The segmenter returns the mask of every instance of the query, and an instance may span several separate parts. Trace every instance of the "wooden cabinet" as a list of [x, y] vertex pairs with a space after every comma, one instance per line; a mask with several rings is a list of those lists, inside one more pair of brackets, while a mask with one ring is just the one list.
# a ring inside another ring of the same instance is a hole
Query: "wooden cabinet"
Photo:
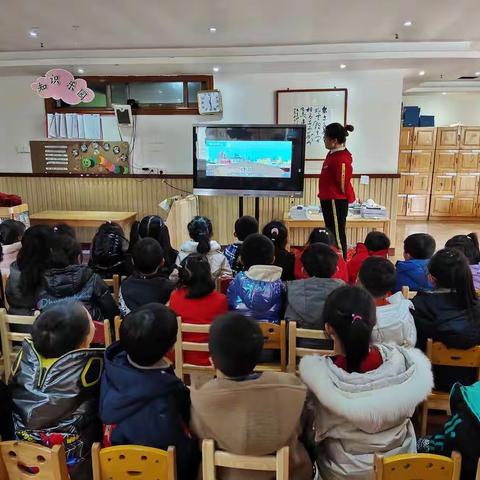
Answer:
[[474, 126], [472, 127], [461, 127], [460, 138], [460, 148], [465, 149], [480, 149], [480, 126]]
[[430, 216], [440, 217], [445, 216], [450, 216], [452, 213], [453, 207], [453, 203], [454, 195], [446, 195], [442, 196], [438, 195], [432, 195], [431, 200]]
[[479, 160], [480, 150], [472, 150], [468, 151], [466, 150], [462, 150], [458, 152], [457, 171], [460, 173], [465, 173], [470, 172], [474, 173], [478, 172], [479, 168]]
[[424, 217], [428, 217], [429, 205], [429, 195], [409, 195], [407, 201], [407, 205], [406, 216], [413, 216], [417, 217], [419, 216]]
[[399, 146], [400, 150], [402, 150], [411, 149], [413, 144], [414, 128], [412, 127], [402, 127], [400, 133], [400, 139]]
[[410, 192], [408, 192], [410, 181], [410, 174], [402, 174], [401, 172], [400, 176], [399, 185], [399, 190], [398, 190], [400, 194], [405, 194]]
[[432, 194], [447, 195], [453, 195], [455, 192], [455, 184], [456, 174], [441, 174], [436, 173], [433, 175]]
[[436, 137], [436, 129], [433, 127], [414, 127], [413, 149], [435, 149]]
[[439, 150], [441, 151], [436, 151], [435, 156], [435, 162], [434, 171], [439, 173], [456, 172], [457, 161], [457, 157], [458, 151], [452, 150]]
[[399, 153], [398, 168], [399, 172], [409, 172], [410, 170], [411, 156], [411, 150], [405, 151], [407, 150], [401, 150]]
[[455, 216], [472, 217], [476, 216], [477, 204], [477, 197], [455, 197], [453, 204], [453, 213]]
[[458, 127], [441, 127], [437, 129], [436, 150], [449, 149], [456, 149], [460, 148], [460, 132]]
[[427, 173], [415, 173], [410, 176], [410, 181], [409, 183], [410, 187], [408, 193], [417, 194], [430, 194], [431, 174]]
[[479, 179], [478, 175], [474, 174], [461, 174], [457, 174], [455, 193], [456, 195], [469, 196], [476, 196], [478, 192], [478, 187]]
[[407, 200], [408, 196], [403, 194], [399, 195], [398, 194], [397, 211], [397, 216], [406, 216], [407, 210]]
[[432, 171], [434, 160], [434, 150], [412, 150], [410, 165], [410, 171], [413, 172], [424, 173], [428, 173]]

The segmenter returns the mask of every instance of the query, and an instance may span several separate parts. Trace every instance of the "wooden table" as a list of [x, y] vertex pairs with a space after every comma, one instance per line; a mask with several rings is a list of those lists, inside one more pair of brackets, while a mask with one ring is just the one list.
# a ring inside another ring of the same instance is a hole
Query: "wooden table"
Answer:
[[137, 213], [133, 212], [94, 211], [76, 211], [54, 210], [48, 210], [29, 215], [31, 224], [40, 224], [45, 223], [49, 224], [64, 223], [72, 227], [92, 227], [97, 228], [105, 222], [110, 221], [117, 223], [124, 229], [127, 234], [131, 226], [136, 219]]
[[[364, 218], [357, 216], [348, 216], [346, 224], [346, 229], [353, 229], [360, 228], [364, 229], [381, 230], [388, 236], [390, 235], [390, 219], [386, 218], [378, 219]], [[307, 228], [311, 230], [317, 227], [324, 227], [325, 225], [322, 215], [311, 215], [309, 219], [296, 220], [289, 218], [288, 213], [286, 213], [284, 217], [284, 222], [289, 231], [289, 237], [293, 238], [295, 229]]]

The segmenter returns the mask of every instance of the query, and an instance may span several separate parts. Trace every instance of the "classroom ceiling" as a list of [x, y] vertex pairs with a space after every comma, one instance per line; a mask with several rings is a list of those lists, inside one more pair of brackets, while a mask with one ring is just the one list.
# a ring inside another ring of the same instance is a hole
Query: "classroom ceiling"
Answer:
[[[213, 65], [221, 65], [222, 71], [323, 71], [339, 69], [339, 63], [346, 63], [348, 69], [405, 68], [406, 88], [416, 87], [424, 81], [452, 80], [480, 70], [480, 13], [479, 0], [194, 0], [40, 0], [2, 0], [0, 6], [0, 75], [43, 71], [50, 66], [86, 65], [91, 75], [101, 69], [103, 73], [152, 73], [210, 72]], [[418, 69], [427, 71], [424, 78], [418, 78]], [[403, 26], [406, 21], [412, 21], [411, 27]], [[216, 33], [210, 33], [209, 27], [216, 27]], [[28, 35], [33, 30], [37, 37]]]

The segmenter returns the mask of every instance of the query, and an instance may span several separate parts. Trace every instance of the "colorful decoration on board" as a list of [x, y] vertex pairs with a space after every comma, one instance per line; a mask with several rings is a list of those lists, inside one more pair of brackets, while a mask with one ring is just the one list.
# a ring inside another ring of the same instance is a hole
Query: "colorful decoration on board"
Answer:
[[57, 100], [61, 100], [70, 105], [76, 105], [81, 102], [88, 103], [92, 101], [95, 97], [93, 90], [87, 87], [87, 83], [84, 79], [74, 78], [73, 74], [66, 70], [62, 69], [53, 69], [48, 71], [44, 77], [40, 77], [30, 85], [32, 89], [38, 95], [43, 98], [53, 98]]

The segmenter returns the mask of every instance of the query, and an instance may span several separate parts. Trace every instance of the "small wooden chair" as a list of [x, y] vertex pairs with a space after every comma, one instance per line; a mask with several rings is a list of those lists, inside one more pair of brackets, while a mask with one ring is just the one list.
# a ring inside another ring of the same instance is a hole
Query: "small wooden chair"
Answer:
[[114, 332], [115, 336], [114, 340], [118, 341], [120, 338], [120, 327], [122, 322], [122, 318], [119, 316], [115, 316], [114, 321]]
[[374, 480], [459, 480], [461, 469], [461, 455], [457, 452], [453, 452], [451, 458], [439, 455], [425, 454], [401, 454], [385, 458], [380, 455], [375, 455], [374, 464]]
[[215, 445], [213, 440], [203, 440], [202, 447], [202, 466], [203, 480], [216, 480], [216, 467], [220, 467], [245, 470], [276, 472], [276, 480], [288, 480], [289, 476], [289, 446], [284, 447], [277, 451], [276, 455], [264, 456], [250, 456], [233, 454], [215, 449]]
[[112, 344], [111, 324], [110, 320], [106, 319], [105, 319], [103, 323], [103, 329], [104, 343], [105, 347], [107, 347]]
[[[8, 441], [0, 443], [0, 478], [3, 480], [70, 480], [67, 467], [63, 445], [56, 445], [50, 448], [33, 443], [20, 441]], [[31, 473], [30, 469], [34, 469], [38, 473]]]
[[286, 365], [287, 355], [286, 348], [286, 323], [283, 319], [279, 325], [266, 322], [259, 322], [259, 325], [262, 331], [264, 338], [264, 343], [263, 350], [278, 350], [280, 353], [280, 364], [270, 363], [265, 363], [257, 364], [255, 371], [263, 372], [268, 371], [286, 372]]
[[6, 287], [8, 282], [9, 276], [8, 274], [3, 274], [2, 277], [2, 293], [4, 304], [4, 306], [7, 311], [9, 310], [9, 306], [6, 295]]
[[[454, 349], [450, 349], [440, 342], [433, 342], [431, 338], [427, 340], [427, 355], [432, 365], [464, 367], [474, 368], [478, 369], [477, 377], [480, 381], [480, 346], [476, 346], [467, 350]], [[432, 409], [443, 410], [448, 412], [450, 407], [450, 397], [448, 392], [433, 391], [422, 405], [421, 420], [421, 436], [425, 436], [427, 432], [428, 410]]]
[[207, 324], [192, 324], [182, 323], [181, 317], [177, 317], [178, 328], [177, 339], [175, 345], [175, 370], [177, 377], [184, 381], [184, 375], [189, 374], [197, 374], [199, 373], [215, 375], [215, 368], [212, 366], [200, 366], [184, 362], [184, 352], [209, 352], [209, 347], [208, 342], [191, 342], [183, 340], [183, 333], [195, 333], [208, 334], [211, 325]]
[[219, 293], [226, 294], [229, 286], [233, 279], [234, 278], [228, 277], [218, 277], [215, 281], [216, 289]]
[[288, 327], [288, 364], [287, 371], [290, 373], [297, 373], [297, 358], [309, 355], [334, 355], [334, 350], [325, 349], [307, 348], [297, 347], [297, 340], [300, 339], [329, 340], [329, 338], [324, 330], [304, 329], [298, 328], [295, 321], [290, 321]]
[[107, 286], [112, 289], [112, 293], [114, 300], [118, 303], [119, 299], [120, 285], [120, 277], [118, 274], [114, 274], [111, 279], [106, 279], [104, 280]]
[[475, 480], [480, 480], [480, 457], [477, 464], [477, 470]]
[[16, 356], [15, 347], [20, 347], [24, 339], [31, 339], [31, 335], [27, 333], [15, 333], [10, 331], [12, 325], [26, 325], [31, 326], [34, 322], [37, 316], [20, 316], [7, 314], [5, 309], [0, 309], [0, 331], [4, 364], [5, 375], [4, 377], [7, 384], [11, 373], [12, 365]]
[[402, 295], [403, 295], [405, 299], [412, 299], [416, 296], [418, 292], [416, 291], [410, 291], [409, 287], [407, 286], [403, 286], [401, 292], [402, 290]]
[[100, 443], [94, 443], [92, 447], [92, 460], [93, 480], [122, 480], [132, 478], [138, 478], [142, 480], [176, 480], [175, 447], [170, 446], [167, 451], [149, 447], [133, 445], [126, 445], [103, 448], [102, 450]]

